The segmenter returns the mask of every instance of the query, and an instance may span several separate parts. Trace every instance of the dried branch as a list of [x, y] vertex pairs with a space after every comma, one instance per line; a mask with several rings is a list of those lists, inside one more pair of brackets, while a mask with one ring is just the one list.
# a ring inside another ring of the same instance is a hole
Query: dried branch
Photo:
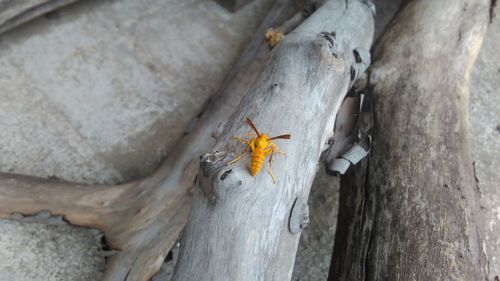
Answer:
[[[336, 113], [353, 80], [366, 62], [357, 62], [353, 51], [357, 49], [369, 49], [373, 33], [373, 17], [371, 9], [366, 1], [350, 0], [335, 0], [326, 3], [279, 43], [275, 47], [263, 73], [226, 124], [212, 152], [205, 155], [201, 161], [195, 200], [186, 229], [174, 280], [290, 280], [300, 229], [306, 222], [308, 193], [315, 174], [320, 153], [327, 147], [327, 140], [331, 137]], [[272, 164], [277, 181], [275, 185], [267, 172], [267, 163], [257, 177], [252, 177], [247, 168], [249, 159], [245, 158], [236, 164], [228, 166], [228, 162], [245, 149], [232, 138], [252, 131], [245, 122], [247, 117], [251, 118], [262, 132], [271, 136], [290, 133], [293, 139], [275, 141], [287, 154], [286, 159], [276, 155]]]

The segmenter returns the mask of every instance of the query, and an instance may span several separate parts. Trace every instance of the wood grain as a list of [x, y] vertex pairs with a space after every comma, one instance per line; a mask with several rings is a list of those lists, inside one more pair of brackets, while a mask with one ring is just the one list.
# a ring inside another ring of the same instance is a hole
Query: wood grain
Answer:
[[373, 65], [370, 71], [370, 88], [374, 101], [375, 123], [372, 148], [368, 161], [350, 173], [356, 178], [343, 177], [342, 182], [338, 225], [329, 280], [487, 280], [487, 264], [484, 252], [479, 213], [479, 194], [474, 175], [470, 148], [468, 114], [469, 76], [487, 27], [489, 0], [459, 1], [407, 1], [375, 47]]

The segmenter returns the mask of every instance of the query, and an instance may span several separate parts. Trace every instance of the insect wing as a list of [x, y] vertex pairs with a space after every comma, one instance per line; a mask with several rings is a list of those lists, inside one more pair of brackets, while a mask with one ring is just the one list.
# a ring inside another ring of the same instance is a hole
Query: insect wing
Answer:
[[246, 121], [249, 126], [256, 132], [259, 137], [260, 135], [260, 134], [253, 122], [252, 122], [250, 118], [247, 117]]
[[290, 139], [291, 137], [291, 135], [289, 134], [283, 134], [285, 135], [281, 135], [270, 138], [269, 140], [280, 139]]

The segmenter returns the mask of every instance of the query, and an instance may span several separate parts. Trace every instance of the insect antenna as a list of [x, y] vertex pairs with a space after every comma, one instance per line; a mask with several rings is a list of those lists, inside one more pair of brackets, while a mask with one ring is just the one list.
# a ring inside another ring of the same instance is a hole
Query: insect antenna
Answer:
[[247, 117], [246, 121], [249, 126], [256, 132], [259, 137], [260, 135], [260, 134], [257, 129], [253, 122], [252, 122], [250, 118]]
[[290, 139], [291, 137], [291, 135], [289, 134], [283, 134], [285, 135], [281, 135], [270, 138], [269, 140], [280, 139]]

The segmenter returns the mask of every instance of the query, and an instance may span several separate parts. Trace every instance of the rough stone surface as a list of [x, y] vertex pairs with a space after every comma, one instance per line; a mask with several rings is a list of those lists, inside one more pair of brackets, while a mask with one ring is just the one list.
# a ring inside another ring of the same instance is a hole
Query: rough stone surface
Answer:
[[68, 225], [58, 226], [39, 223], [20, 223], [16, 221], [1, 221], [0, 226], [0, 281], [57, 280], [79, 281], [98, 280], [104, 267], [104, 260], [100, 252], [100, 243], [101, 235], [83, 228], [72, 227]]

